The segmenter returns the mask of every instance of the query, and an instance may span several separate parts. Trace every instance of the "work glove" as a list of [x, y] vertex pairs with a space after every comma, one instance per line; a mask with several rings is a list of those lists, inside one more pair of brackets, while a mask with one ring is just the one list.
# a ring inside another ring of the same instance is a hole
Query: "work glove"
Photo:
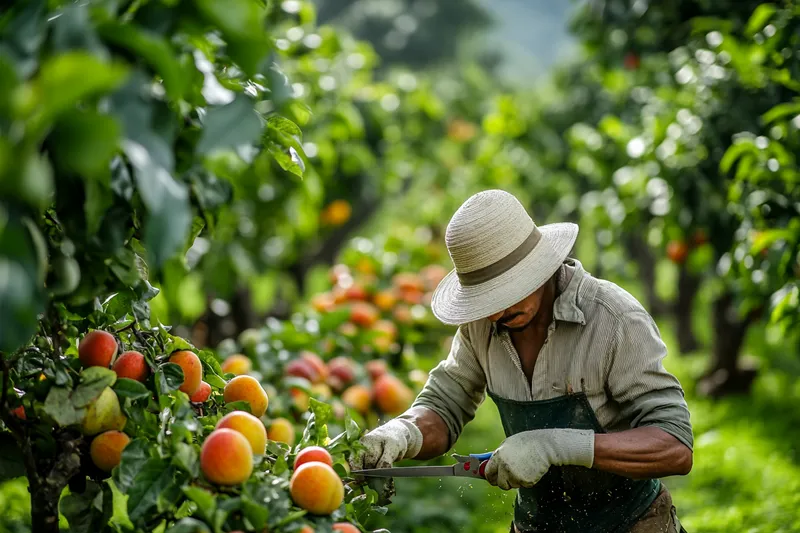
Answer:
[[366, 449], [358, 452], [351, 458], [350, 465], [352, 470], [391, 467], [393, 463], [403, 459], [415, 457], [421, 449], [423, 438], [421, 431], [411, 421], [401, 418], [396, 418], [368, 432], [359, 441]]
[[522, 432], [507, 438], [494, 453], [486, 466], [485, 475], [488, 482], [504, 490], [533, 487], [547, 472], [550, 466], [576, 465], [591, 468], [594, 462], [594, 432], [590, 430], [560, 429], [543, 429]]

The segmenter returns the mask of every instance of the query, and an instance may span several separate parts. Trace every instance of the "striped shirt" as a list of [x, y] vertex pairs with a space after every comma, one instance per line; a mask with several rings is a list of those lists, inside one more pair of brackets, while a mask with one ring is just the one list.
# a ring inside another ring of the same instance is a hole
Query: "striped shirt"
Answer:
[[517, 401], [546, 400], [573, 392], [584, 392], [600, 424], [609, 432], [656, 425], [692, 449], [693, 438], [689, 412], [681, 385], [677, 378], [665, 370], [662, 363], [667, 351], [654, 320], [633, 296], [613, 283], [595, 278], [585, 271], [579, 261], [567, 258], [557, 274], [558, 296], [554, 303], [554, 318], [535, 365], [530, 386], [508, 332], [486, 319], [459, 326], [454, 336], [449, 355], [432, 370], [425, 386], [413, 404], [433, 410], [443, 418], [449, 430], [451, 446], [456, 442], [465, 424], [472, 420], [488, 389], [495, 395]]

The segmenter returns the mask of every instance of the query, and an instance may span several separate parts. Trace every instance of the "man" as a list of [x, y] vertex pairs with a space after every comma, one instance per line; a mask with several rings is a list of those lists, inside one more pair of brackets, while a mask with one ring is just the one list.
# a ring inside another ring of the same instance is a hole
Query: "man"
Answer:
[[681, 528], [669, 493], [657, 478], [691, 471], [693, 439], [689, 413], [679, 381], [661, 365], [667, 351], [653, 320], [637, 300], [615, 284], [592, 277], [577, 260], [568, 258], [579, 229], [568, 222], [537, 227], [518, 200], [504, 191], [492, 190], [473, 195], [457, 210], [446, 230], [446, 244], [455, 268], [438, 286], [432, 298], [433, 313], [445, 324], [458, 325], [449, 356], [432, 371], [425, 386], [408, 411], [362, 437], [366, 451], [353, 459], [353, 468], [387, 467], [404, 458], [428, 459], [442, 455], [452, 447], [487, 393], [497, 405], [506, 436], [486, 466], [486, 480], [502, 489], [518, 489], [511, 532], [586, 533], [677, 533]]

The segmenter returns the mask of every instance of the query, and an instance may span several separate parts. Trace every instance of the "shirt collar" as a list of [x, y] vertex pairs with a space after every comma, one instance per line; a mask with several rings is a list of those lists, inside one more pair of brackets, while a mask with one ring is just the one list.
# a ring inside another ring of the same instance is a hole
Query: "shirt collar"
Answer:
[[[586, 324], [585, 316], [578, 304], [578, 296], [579, 290], [582, 280], [586, 273], [582, 265], [579, 260], [572, 258], [567, 258], [556, 273], [556, 281], [559, 292], [559, 294], [554, 303], [554, 311], [553, 315], [555, 320], [577, 323], [582, 325]], [[490, 331], [493, 336], [499, 332], [497, 324], [493, 322], [490, 327]]]

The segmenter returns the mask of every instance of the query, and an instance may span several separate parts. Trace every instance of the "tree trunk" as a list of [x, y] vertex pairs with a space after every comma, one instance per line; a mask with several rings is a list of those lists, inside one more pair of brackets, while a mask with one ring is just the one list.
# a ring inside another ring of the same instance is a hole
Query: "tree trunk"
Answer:
[[687, 354], [696, 351], [700, 346], [698, 341], [693, 331], [693, 306], [695, 298], [701, 284], [701, 277], [691, 273], [685, 264], [682, 264], [679, 271], [677, 300], [674, 306], [677, 328], [677, 335], [680, 354]]
[[245, 286], [238, 286], [234, 294], [231, 303], [231, 316], [236, 326], [237, 334], [247, 329], [256, 327], [258, 320], [256, 313], [253, 309], [251, 293], [249, 287]]
[[627, 256], [637, 264], [639, 278], [643, 286], [648, 310], [652, 316], [664, 316], [669, 310], [670, 306], [659, 297], [656, 291], [656, 260], [650, 248], [644, 239], [640, 235], [631, 233], [623, 233], [622, 243], [626, 251]]
[[80, 434], [65, 431], [57, 433], [56, 438], [59, 448], [59, 453], [55, 458], [40, 454], [30, 449], [30, 441], [23, 444], [28, 447], [27, 452], [36, 457], [33, 464], [27, 464], [27, 474], [31, 496], [32, 533], [59, 533], [59, 505], [62, 492], [72, 478], [81, 472], [81, 446], [86, 447]]
[[713, 303], [713, 310], [714, 344], [712, 354], [711, 366], [702, 379], [698, 382], [698, 390], [701, 394], [713, 397], [719, 397], [730, 394], [748, 393], [757, 373], [754, 367], [742, 368], [738, 361], [746, 336], [748, 328], [757, 317], [757, 313], [751, 313], [742, 319], [736, 314], [733, 295], [726, 292]]

